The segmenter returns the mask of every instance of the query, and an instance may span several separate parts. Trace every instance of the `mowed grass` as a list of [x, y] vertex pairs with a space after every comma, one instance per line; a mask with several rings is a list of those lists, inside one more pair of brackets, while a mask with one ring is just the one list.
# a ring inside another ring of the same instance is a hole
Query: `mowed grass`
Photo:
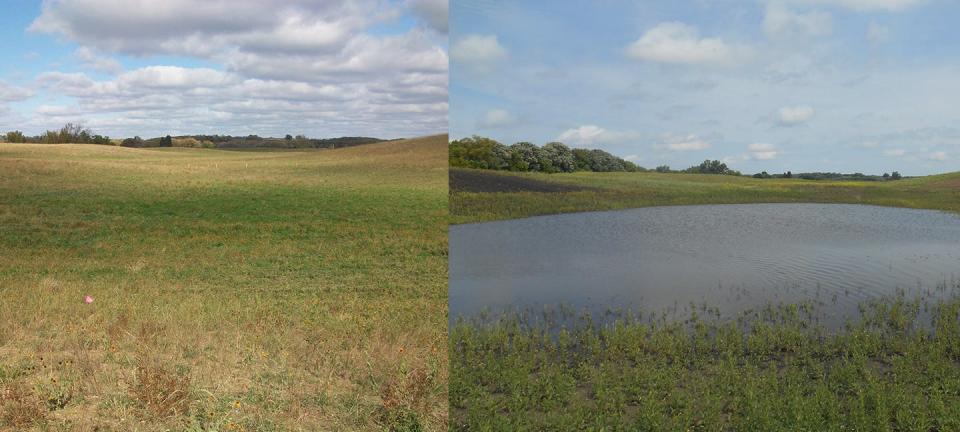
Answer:
[[688, 321], [669, 321], [661, 315], [628, 315], [602, 325], [591, 323], [588, 317], [573, 323], [562, 312], [513, 314], [486, 321], [458, 322], [451, 330], [451, 430], [474, 431], [960, 431], [960, 282], [939, 286], [935, 295], [907, 298], [904, 294], [863, 304], [860, 316], [841, 331], [829, 332], [816, 325], [814, 305], [775, 305], [726, 320], [707, 308], [691, 307]]
[[602, 173], [582, 172], [567, 174], [515, 173], [481, 171], [491, 176], [514, 176], [559, 184], [583, 187], [588, 189], [562, 192], [489, 192], [480, 193], [451, 190], [450, 201], [451, 222], [455, 224], [510, 219], [541, 215], [588, 211], [597, 211], [668, 205], [808, 202], [866, 204], [901, 207], [934, 209], [960, 212], [960, 173], [955, 173], [883, 182], [815, 181], [796, 179], [759, 179], [719, 175], [643, 173]]
[[446, 135], [333, 150], [248, 152], [198, 149], [132, 149], [106, 146], [0, 144], [0, 430], [158, 431], [163, 430], [445, 430], [448, 416], [447, 295], [447, 139]]

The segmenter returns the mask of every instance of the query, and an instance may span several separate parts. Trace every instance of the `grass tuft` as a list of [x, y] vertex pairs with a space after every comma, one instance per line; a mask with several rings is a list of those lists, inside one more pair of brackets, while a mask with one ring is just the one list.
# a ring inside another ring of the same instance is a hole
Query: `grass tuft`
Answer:
[[130, 391], [132, 397], [138, 405], [152, 416], [158, 418], [187, 415], [190, 403], [190, 376], [185, 374], [179, 374], [162, 365], [141, 360], [136, 369], [136, 379]]

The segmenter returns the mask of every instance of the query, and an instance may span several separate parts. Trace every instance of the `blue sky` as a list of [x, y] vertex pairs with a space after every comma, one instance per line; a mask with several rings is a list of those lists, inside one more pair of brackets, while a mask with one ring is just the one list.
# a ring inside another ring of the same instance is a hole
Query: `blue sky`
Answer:
[[721, 159], [743, 172], [824, 171], [879, 173], [897, 170], [909, 176], [960, 170], [960, 42], [960, 3], [944, 0], [748, 0], [627, 1], [603, 0], [577, 2], [458, 0], [450, 4], [450, 138], [479, 134], [507, 143], [529, 141], [542, 144], [556, 139], [576, 147], [601, 148], [649, 167], [665, 164], [681, 169], [707, 159]]
[[73, 121], [83, 123], [95, 132], [115, 137], [202, 133], [279, 136], [289, 133], [320, 137], [359, 135], [393, 138], [446, 132], [448, 103], [447, 0], [338, 0], [319, 2], [308, 0], [71, 0], [0, 0], [4, 24], [0, 29], [0, 45], [6, 61], [0, 63], [0, 132], [19, 129], [32, 136]]

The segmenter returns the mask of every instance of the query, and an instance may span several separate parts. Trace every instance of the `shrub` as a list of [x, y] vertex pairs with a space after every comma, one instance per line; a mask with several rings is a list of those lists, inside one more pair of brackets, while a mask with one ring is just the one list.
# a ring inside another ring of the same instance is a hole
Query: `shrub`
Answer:
[[517, 160], [522, 162], [521, 167], [524, 163], [527, 171], [542, 171], [543, 167], [543, 162], [547, 159], [542, 154], [541, 149], [535, 145], [529, 142], [519, 142], [509, 146], [509, 149], [512, 160]]
[[127, 138], [123, 140], [121, 145], [125, 147], [144, 147], [144, 140], [138, 136], [131, 138]]
[[198, 140], [192, 137], [188, 137], [184, 138], [173, 138], [171, 143], [173, 147], [179, 147], [198, 148], [202, 147], [202, 143]]
[[691, 173], [710, 174], [725, 174], [729, 169], [726, 164], [718, 160], [705, 160], [699, 165], [691, 167], [684, 171]]
[[545, 159], [549, 161], [552, 168], [560, 172], [573, 172], [576, 168], [576, 164], [573, 153], [569, 147], [559, 142], [552, 142], [542, 146], [542, 152]]

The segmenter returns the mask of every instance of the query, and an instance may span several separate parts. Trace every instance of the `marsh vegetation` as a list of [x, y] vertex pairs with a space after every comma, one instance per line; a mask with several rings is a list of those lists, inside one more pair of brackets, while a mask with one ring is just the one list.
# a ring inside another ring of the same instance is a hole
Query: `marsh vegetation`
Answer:
[[913, 297], [902, 293], [861, 303], [858, 315], [839, 330], [829, 331], [816, 323], [817, 307], [812, 304], [771, 304], [732, 316], [724, 316], [709, 306], [691, 305], [683, 310], [682, 319], [660, 312], [619, 314], [600, 325], [592, 314], [580, 315], [567, 309], [532, 310], [460, 321], [451, 327], [451, 429], [456, 430], [753, 430], [776, 431], [817, 430], [863, 430], [940, 431], [960, 429], [960, 284], [954, 281]]

